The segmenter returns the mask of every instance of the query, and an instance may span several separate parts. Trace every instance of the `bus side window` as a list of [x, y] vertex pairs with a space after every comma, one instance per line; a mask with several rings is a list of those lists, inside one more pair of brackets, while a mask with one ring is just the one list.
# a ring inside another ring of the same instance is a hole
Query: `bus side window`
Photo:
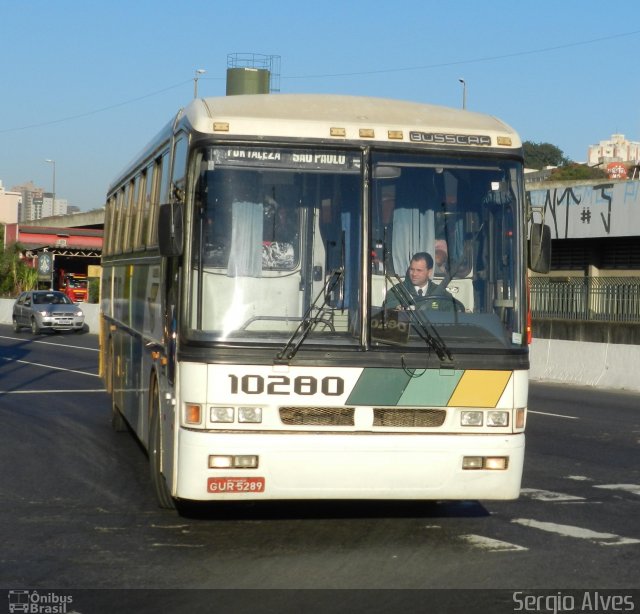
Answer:
[[141, 205], [141, 214], [139, 238], [140, 246], [142, 247], [146, 247], [148, 240], [149, 226], [151, 217], [151, 213], [153, 190], [156, 179], [154, 171], [156, 167], [155, 164], [150, 164], [145, 171], [145, 188]]
[[172, 184], [177, 188], [184, 190], [187, 158], [187, 140], [184, 136], [180, 136], [175, 140], [174, 148], [172, 170]]
[[162, 156], [156, 159], [154, 173], [154, 184], [149, 215], [149, 219], [147, 239], [147, 247], [155, 247], [158, 243], [158, 214], [159, 204], [168, 202], [168, 185], [169, 163], [169, 152], [165, 151]]

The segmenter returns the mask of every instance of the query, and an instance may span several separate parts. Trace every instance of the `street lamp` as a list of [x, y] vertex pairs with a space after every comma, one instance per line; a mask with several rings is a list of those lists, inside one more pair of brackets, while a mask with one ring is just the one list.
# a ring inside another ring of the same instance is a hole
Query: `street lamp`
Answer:
[[197, 98], [198, 94], [197, 95], [198, 89], [198, 82], [199, 76], [207, 72], [206, 71], [205, 69], [197, 69], [195, 70], [194, 83], [194, 99]]
[[56, 182], [56, 164], [55, 160], [51, 159], [46, 159], [45, 162], [52, 164], [53, 168], [53, 174], [52, 197], [52, 215], [55, 214], [55, 204]]
[[459, 77], [459, 82], [461, 83], [463, 88], [462, 107], [464, 109], [466, 109], [466, 83], [464, 79], [460, 78]]

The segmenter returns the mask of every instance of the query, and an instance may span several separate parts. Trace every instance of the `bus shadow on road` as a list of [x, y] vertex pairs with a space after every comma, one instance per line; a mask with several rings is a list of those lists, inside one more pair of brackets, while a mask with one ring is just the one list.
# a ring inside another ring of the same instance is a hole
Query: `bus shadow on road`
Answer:
[[[19, 340], [12, 345], [3, 345], [0, 351], [0, 391], [4, 389], [5, 394], [25, 387], [25, 382], [18, 377], [19, 372], [26, 372], [30, 367], [25, 362], [31, 352], [30, 345], [33, 340]], [[29, 383], [45, 379], [50, 373], [43, 372], [36, 377], [29, 380]], [[0, 397], [4, 393], [0, 392]]]
[[264, 520], [381, 518], [467, 518], [488, 517], [491, 513], [478, 501], [409, 501], [353, 500], [323, 500], [314, 501], [217, 502], [213, 503], [191, 502], [179, 502], [178, 507], [179, 514], [190, 519], [213, 520]]

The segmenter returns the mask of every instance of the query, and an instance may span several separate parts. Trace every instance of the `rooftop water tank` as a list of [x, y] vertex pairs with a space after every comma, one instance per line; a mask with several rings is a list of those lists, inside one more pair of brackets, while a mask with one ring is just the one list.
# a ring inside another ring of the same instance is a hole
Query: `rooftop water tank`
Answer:
[[270, 92], [270, 70], [246, 67], [227, 68], [226, 95], [258, 94], [266, 94]]

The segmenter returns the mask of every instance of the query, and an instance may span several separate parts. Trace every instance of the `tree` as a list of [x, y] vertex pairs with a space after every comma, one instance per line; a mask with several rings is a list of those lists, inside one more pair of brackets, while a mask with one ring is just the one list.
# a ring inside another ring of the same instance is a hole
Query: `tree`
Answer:
[[88, 286], [88, 302], [94, 304], [99, 302], [100, 285], [100, 281], [97, 277], [90, 280]]
[[556, 146], [549, 143], [537, 143], [530, 141], [524, 141], [523, 146], [525, 163], [525, 167], [540, 170], [548, 166], [553, 166], [557, 167], [564, 166], [571, 163], [571, 160], [564, 156], [564, 152]]
[[7, 296], [14, 296], [23, 291], [34, 288], [37, 284], [38, 275], [37, 270], [25, 263], [21, 258], [23, 247], [18, 243], [11, 243], [5, 247], [0, 253], [0, 295]]
[[556, 169], [552, 171], [549, 179], [552, 181], [575, 180], [606, 179], [608, 176], [604, 169], [591, 167], [583, 164], [572, 163]]

